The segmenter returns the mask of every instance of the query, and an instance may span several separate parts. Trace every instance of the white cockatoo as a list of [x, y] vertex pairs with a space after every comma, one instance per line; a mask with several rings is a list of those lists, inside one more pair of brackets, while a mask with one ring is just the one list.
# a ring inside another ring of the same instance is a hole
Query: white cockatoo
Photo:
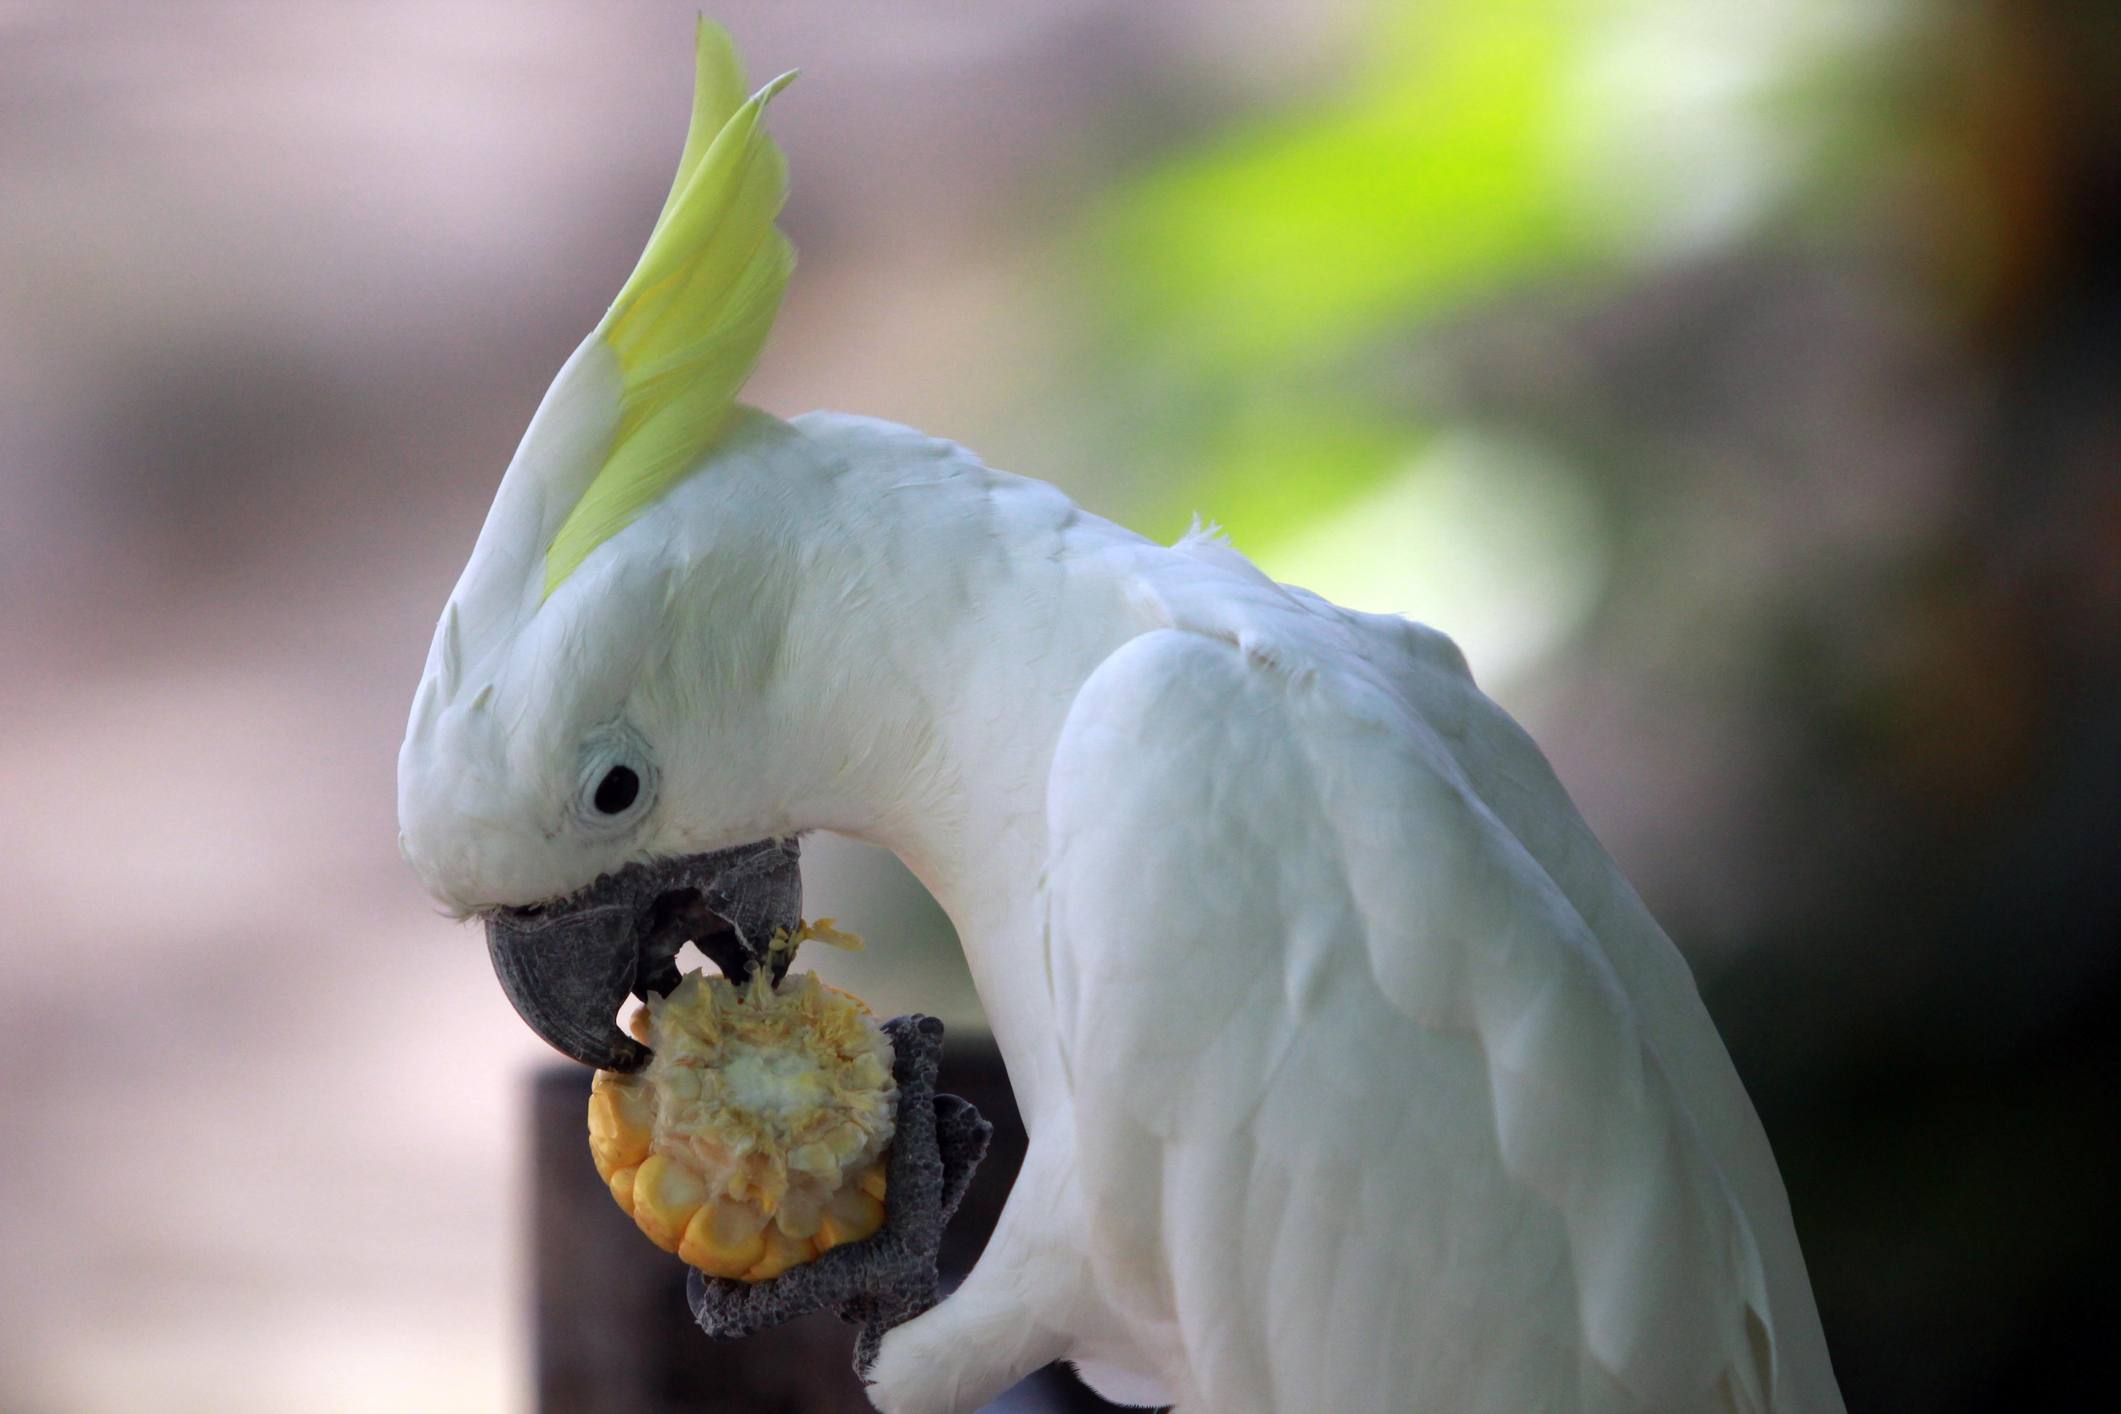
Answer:
[[792, 839], [818, 829], [884, 845], [908, 864], [954, 920], [1031, 1139], [1028, 1156], [984, 1257], [955, 1293], [884, 1337], [870, 1392], [886, 1411], [970, 1410], [1045, 1362], [1065, 1358], [1110, 1399], [1200, 1411], [1831, 1411], [1841, 1406], [1784, 1191], [1768, 1142], [1683, 961], [1585, 825], [1532, 741], [1477, 688], [1448, 637], [1402, 618], [1347, 611], [1267, 576], [1210, 534], [1162, 547], [1079, 508], [1051, 485], [989, 469], [962, 448], [893, 424], [829, 413], [782, 421], [736, 404], [793, 266], [776, 222], [786, 167], [760, 120], [784, 76], [748, 99], [727, 34], [702, 22], [694, 116], [671, 194], [617, 302], [562, 369], [527, 430], [436, 632], [398, 765], [402, 851], [450, 909], [483, 918], [504, 983], [527, 1021], [578, 1060], [625, 1069], [645, 1054], [612, 1024], [617, 1005], [683, 934], [722, 945], [791, 923]]

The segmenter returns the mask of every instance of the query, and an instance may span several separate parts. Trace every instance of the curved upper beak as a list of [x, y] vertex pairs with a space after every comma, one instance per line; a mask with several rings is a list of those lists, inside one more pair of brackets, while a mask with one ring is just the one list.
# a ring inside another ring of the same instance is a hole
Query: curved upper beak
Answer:
[[630, 865], [559, 901], [534, 907], [497, 909], [484, 915], [490, 957], [505, 994], [531, 1029], [568, 1057], [599, 1068], [630, 1072], [645, 1064], [651, 1051], [618, 1029], [616, 1011], [628, 994], [645, 999], [650, 988], [665, 993], [679, 980], [675, 954], [689, 940], [739, 985], [762, 963], [783, 973], [792, 954], [769, 949], [776, 932], [794, 933], [801, 925], [799, 846], [790, 838], [707, 853]]

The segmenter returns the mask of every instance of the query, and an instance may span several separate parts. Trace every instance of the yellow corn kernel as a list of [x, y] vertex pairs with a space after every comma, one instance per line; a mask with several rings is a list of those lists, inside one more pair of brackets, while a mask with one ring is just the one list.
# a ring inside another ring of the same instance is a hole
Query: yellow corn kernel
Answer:
[[836, 918], [826, 917], [804, 925], [795, 936], [796, 941], [817, 941], [844, 951], [862, 951], [867, 946], [861, 936], [850, 931], [836, 928]]
[[815, 1241], [820, 1253], [842, 1244], [861, 1240], [874, 1234], [883, 1224], [885, 1212], [882, 1202], [855, 1185], [837, 1192], [825, 1209]]
[[812, 1260], [817, 1254], [815, 1243], [808, 1239], [791, 1237], [781, 1230], [776, 1222], [762, 1229], [765, 1240], [765, 1255], [742, 1276], [744, 1280], [753, 1282], [768, 1280], [781, 1274], [791, 1267]]
[[624, 1212], [631, 1218], [634, 1214], [635, 1209], [634, 1196], [635, 1181], [640, 1165], [634, 1165], [610, 1172], [607, 1178], [613, 1197]]
[[633, 1197], [635, 1222], [650, 1239], [665, 1250], [675, 1252], [689, 1222], [708, 1197], [704, 1181], [689, 1166], [659, 1153], [641, 1163], [634, 1181]]
[[765, 1216], [756, 1206], [724, 1198], [707, 1203], [691, 1219], [677, 1250], [678, 1257], [711, 1276], [738, 1278], [765, 1256], [767, 1245]]
[[653, 1120], [652, 1103], [640, 1088], [600, 1073], [593, 1087], [588, 1114], [591, 1152], [600, 1174], [608, 1180], [615, 1170], [640, 1164], [649, 1155]]
[[822, 1205], [812, 1199], [804, 1198], [787, 1201], [775, 1213], [775, 1226], [788, 1237], [807, 1240], [814, 1237], [818, 1231], [822, 1216]]
[[839, 1161], [826, 1143], [814, 1141], [794, 1148], [786, 1155], [785, 1164], [789, 1172], [836, 1181], [840, 1173]]
[[823, 985], [813, 974], [790, 974], [777, 986], [763, 967], [742, 986], [695, 971], [630, 1017], [629, 1030], [655, 1052], [646, 1069], [634, 1074], [598, 1073], [587, 1115], [592, 1159], [617, 1201], [650, 1239], [706, 1273], [756, 1281], [776, 1275], [828, 1247], [870, 1235], [882, 1222], [884, 1163], [898, 1104], [889, 1044], [861, 1000]]

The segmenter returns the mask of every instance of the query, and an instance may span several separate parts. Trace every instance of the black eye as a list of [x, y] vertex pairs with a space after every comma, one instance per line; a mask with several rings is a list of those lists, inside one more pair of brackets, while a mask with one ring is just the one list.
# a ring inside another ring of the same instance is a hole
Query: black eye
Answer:
[[607, 815], [616, 815], [623, 812], [635, 802], [640, 790], [640, 780], [635, 771], [625, 766], [614, 766], [600, 781], [593, 795], [593, 804], [598, 811]]

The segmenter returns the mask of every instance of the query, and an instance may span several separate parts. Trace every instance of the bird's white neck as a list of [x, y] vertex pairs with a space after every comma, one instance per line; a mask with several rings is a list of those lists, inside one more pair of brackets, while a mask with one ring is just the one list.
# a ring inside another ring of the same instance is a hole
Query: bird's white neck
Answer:
[[1150, 542], [1079, 510], [1052, 486], [987, 469], [961, 450], [901, 429], [850, 419], [812, 417], [796, 425], [840, 459], [810, 534], [833, 551], [797, 604], [787, 643], [805, 645], [790, 675], [809, 684], [816, 709], [805, 735], [815, 762], [788, 822], [796, 829], [825, 828], [880, 844], [896, 853], [935, 895], [959, 931], [979, 993], [1027, 1116], [1035, 1120], [1055, 1062], [1053, 1013], [1046, 977], [1039, 883], [1046, 861], [1046, 783], [1062, 723], [1083, 681], [1112, 650], [1146, 625], [1127, 588], [1141, 558], [1161, 553]]

